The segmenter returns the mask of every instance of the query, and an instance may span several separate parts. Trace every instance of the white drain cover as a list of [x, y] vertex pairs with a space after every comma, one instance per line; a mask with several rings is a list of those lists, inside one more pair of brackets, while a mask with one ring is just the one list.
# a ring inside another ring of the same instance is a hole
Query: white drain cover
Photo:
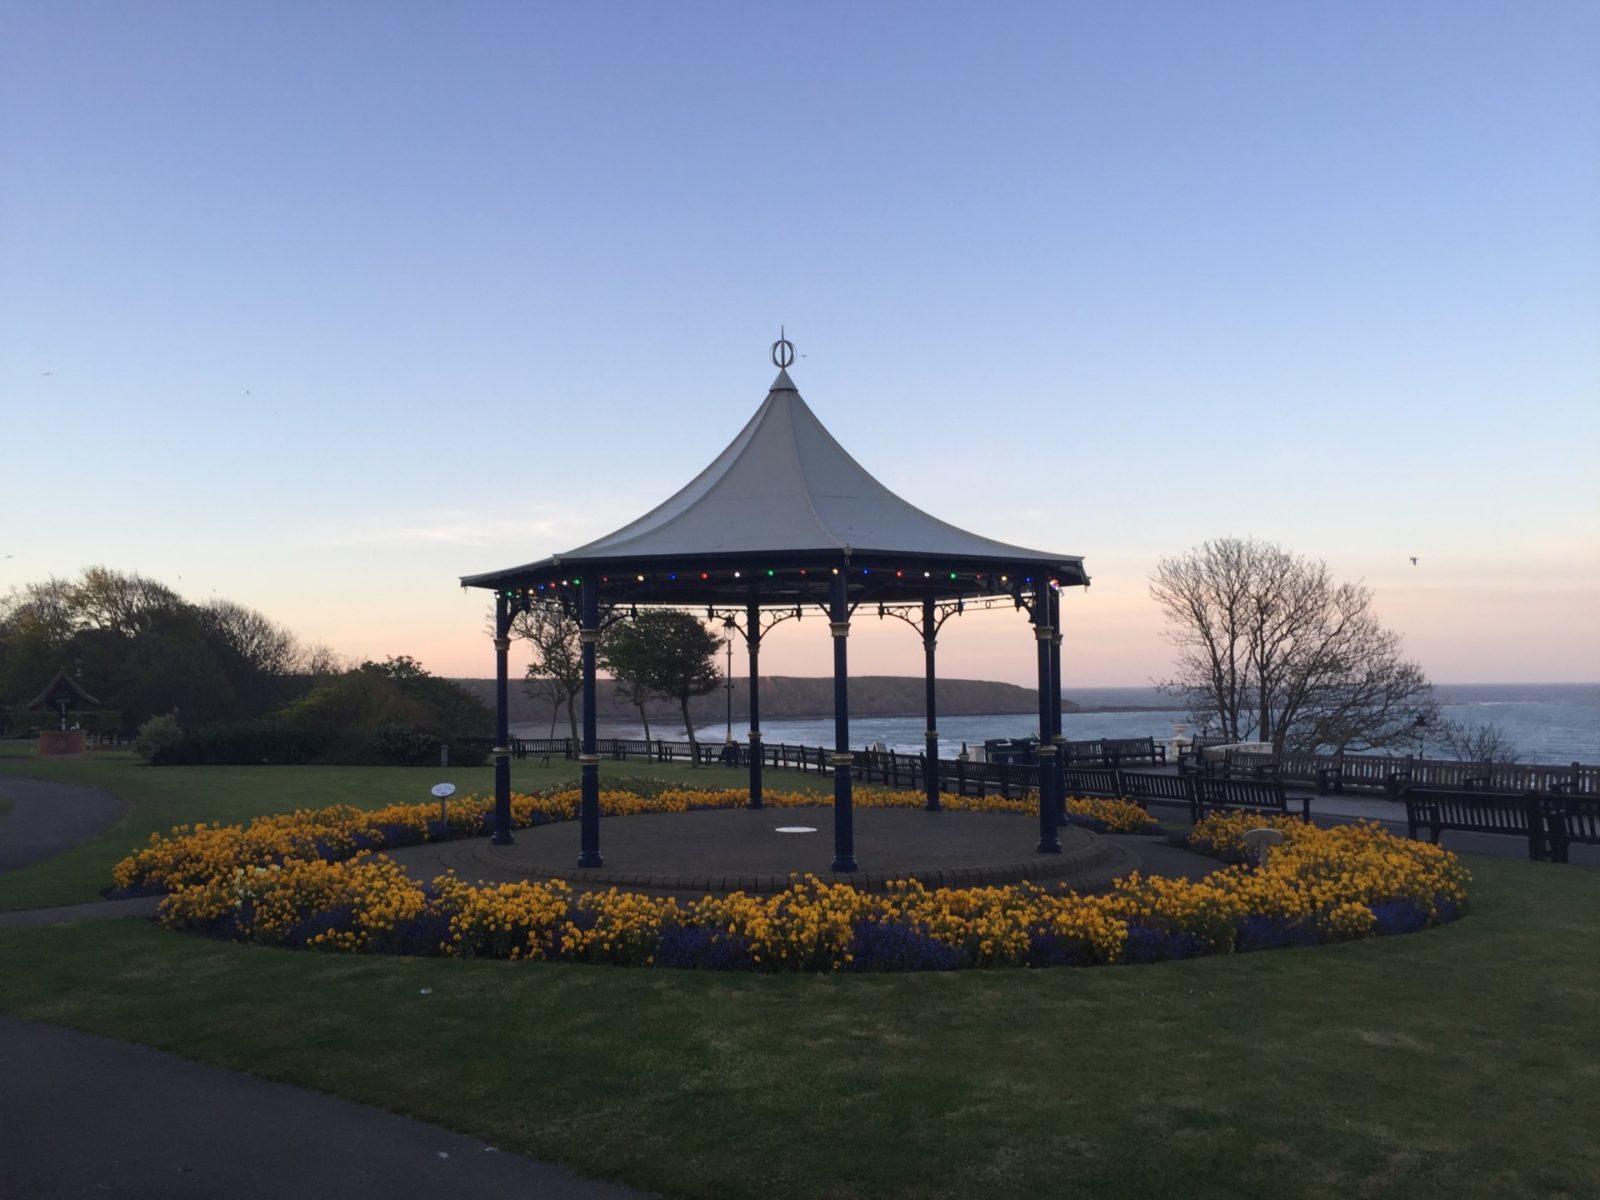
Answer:
[[777, 827], [775, 831], [782, 834], [804, 834], [815, 833], [818, 831], [816, 827], [798, 826], [785, 826], [783, 827]]

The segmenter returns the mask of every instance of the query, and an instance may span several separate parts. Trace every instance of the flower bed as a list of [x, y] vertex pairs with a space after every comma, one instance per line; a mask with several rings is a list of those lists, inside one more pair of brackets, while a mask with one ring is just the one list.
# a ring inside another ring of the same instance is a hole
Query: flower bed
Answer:
[[[366, 813], [340, 807], [260, 819], [246, 827], [199, 827], [177, 831], [117, 865], [118, 885], [168, 888], [159, 918], [167, 927], [243, 941], [349, 952], [401, 953], [763, 971], [878, 971], [1124, 963], [1337, 941], [1418, 929], [1453, 919], [1465, 910], [1467, 874], [1452, 855], [1433, 845], [1397, 839], [1371, 824], [1324, 830], [1293, 821], [1264, 869], [1237, 862], [1198, 882], [1131, 875], [1100, 896], [1032, 886], [930, 890], [910, 881], [873, 895], [808, 876], [772, 897], [731, 894], [686, 903], [618, 890], [578, 893], [562, 882], [472, 887], [450, 874], [420, 885], [373, 847], [483, 832], [489, 804], [458, 804], [448, 827], [438, 825], [432, 806], [402, 806]], [[610, 815], [732, 806], [742, 794], [664, 789], [655, 797], [608, 791], [601, 804]], [[564, 790], [514, 799], [518, 825], [572, 818], [577, 793]], [[1201, 822], [1193, 843], [1224, 853], [1261, 820], [1224, 816]], [[860, 803], [916, 807], [921, 795], [861, 789]], [[972, 799], [955, 807], [1030, 811], [1025, 800]], [[767, 798], [775, 806], [818, 803], [812, 794], [776, 792]], [[1110, 808], [1100, 820], [1126, 818]]]

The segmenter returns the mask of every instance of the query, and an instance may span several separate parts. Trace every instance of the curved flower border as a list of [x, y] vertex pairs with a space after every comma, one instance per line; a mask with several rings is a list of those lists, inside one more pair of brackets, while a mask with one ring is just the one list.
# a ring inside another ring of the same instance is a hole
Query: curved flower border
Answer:
[[[930, 890], [911, 880], [874, 894], [807, 876], [771, 897], [738, 893], [686, 902], [620, 890], [577, 892], [563, 882], [471, 886], [451, 874], [418, 884], [380, 848], [484, 833], [493, 805], [472, 797], [441, 823], [431, 805], [404, 805], [367, 812], [343, 806], [256, 819], [248, 826], [182, 826], [116, 865], [114, 876], [123, 891], [167, 891], [158, 919], [169, 928], [245, 942], [340, 951], [788, 972], [947, 970], [956, 968], [1130, 963], [1330, 942], [1413, 931], [1453, 920], [1466, 911], [1468, 874], [1453, 855], [1433, 845], [1394, 837], [1372, 823], [1321, 829], [1297, 821], [1222, 814], [1199, 823], [1189, 846], [1231, 862], [1200, 881], [1130, 875], [1099, 895], [1029, 886]], [[610, 815], [742, 806], [744, 794], [647, 785], [639, 792], [603, 792], [601, 809]], [[1123, 832], [1158, 829], [1141, 807], [1124, 801], [1070, 800], [1074, 821]], [[575, 818], [578, 793], [566, 788], [513, 798], [514, 819], [520, 827]], [[1265, 824], [1282, 829], [1285, 839], [1262, 868], [1249, 861], [1242, 835]], [[1030, 798], [950, 798], [950, 807], [1031, 813]], [[920, 793], [861, 789], [857, 803], [911, 808], [924, 802]], [[817, 804], [814, 794], [783, 792], [766, 796], [774, 807]]]

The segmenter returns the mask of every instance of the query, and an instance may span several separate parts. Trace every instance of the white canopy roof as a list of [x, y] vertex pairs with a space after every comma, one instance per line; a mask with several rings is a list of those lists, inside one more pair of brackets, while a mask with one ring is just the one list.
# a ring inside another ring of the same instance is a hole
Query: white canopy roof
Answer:
[[880, 552], [974, 559], [1064, 560], [1064, 556], [1019, 547], [975, 535], [931, 516], [897, 496], [868, 473], [829, 433], [800, 395], [786, 371], [781, 370], [762, 405], [731, 444], [689, 484], [654, 510], [607, 536], [558, 556], [558, 561], [616, 557], [669, 558], [704, 554], [831, 551], [852, 554]]
[[1026, 548], [975, 535], [938, 519], [898, 497], [860, 466], [828, 432], [799, 394], [786, 370], [780, 370], [764, 402], [730, 445], [684, 488], [644, 516], [601, 538], [538, 563], [463, 579], [464, 585], [495, 586], [514, 583], [516, 576], [557, 567], [609, 562], [685, 562], [745, 555], [817, 556], [826, 560], [916, 556], [967, 563], [1032, 564], [1071, 584], [1087, 583], [1080, 558]]

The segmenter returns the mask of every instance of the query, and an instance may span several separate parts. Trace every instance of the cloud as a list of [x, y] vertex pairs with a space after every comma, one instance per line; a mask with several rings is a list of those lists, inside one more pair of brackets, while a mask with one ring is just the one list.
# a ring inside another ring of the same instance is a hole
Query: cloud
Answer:
[[535, 515], [512, 515], [460, 510], [444, 510], [385, 517], [367, 514], [313, 530], [302, 530], [291, 539], [298, 545], [323, 549], [384, 546], [502, 547], [509, 556], [540, 557], [589, 541], [623, 523], [597, 511], [545, 506]]

